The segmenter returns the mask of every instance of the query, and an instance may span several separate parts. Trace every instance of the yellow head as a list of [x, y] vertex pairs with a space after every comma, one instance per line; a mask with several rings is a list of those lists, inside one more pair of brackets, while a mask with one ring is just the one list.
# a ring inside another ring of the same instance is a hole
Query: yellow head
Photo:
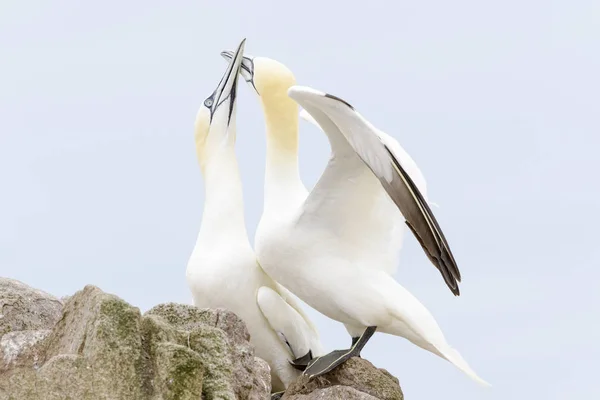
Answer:
[[212, 157], [217, 156], [220, 150], [235, 143], [235, 117], [236, 97], [238, 75], [241, 68], [245, 38], [240, 44], [217, 87], [209, 97], [205, 99], [196, 116], [195, 129], [195, 139], [197, 154], [202, 169]]
[[[264, 57], [254, 57], [247, 55], [243, 58], [240, 74], [258, 96], [264, 111], [269, 137], [269, 145], [274, 145], [279, 151], [288, 150], [296, 152], [298, 144], [297, 132], [298, 128], [298, 105], [288, 95], [288, 89], [296, 84], [295, 76], [285, 65], [275, 60]], [[220, 54], [227, 60], [232, 60], [233, 52], [225, 51]]]

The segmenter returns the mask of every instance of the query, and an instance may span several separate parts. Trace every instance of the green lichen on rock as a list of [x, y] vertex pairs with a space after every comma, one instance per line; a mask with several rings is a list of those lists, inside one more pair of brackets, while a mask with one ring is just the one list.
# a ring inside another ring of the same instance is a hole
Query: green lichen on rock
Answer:
[[[171, 303], [157, 306], [142, 316], [139, 310], [117, 297], [103, 292], [95, 286], [87, 286], [62, 303], [52, 298], [48, 299], [50, 305], [59, 304], [62, 311], [46, 324], [11, 324], [11, 328], [32, 327], [39, 330], [17, 330], [0, 337], [0, 351], [9, 362], [0, 363], [0, 400], [180, 400], [265, 400], [269, 398], [270, 388], [269, 366], [263, 361], [255, 357], [245, 325], [237, 316], [227, 310], [202, 310], [195, 307]], [[9, 304], [27, 304], [27, 296], [40, 294], [18, 281]], [[40, 321], [40, 318], [21, 317], [15, 314], [10, 321]], [[248, 382], [254, 382], [254, 387], [249, 387]]]
[[228, 400], [235, 400], [236, 398], [232, 380], [233, 373], [232, 360], [230, 349], [225, 332], [219, 329], [210, 326], [202, 325], [198, 325], [189, 332], [189, 347], [199, 354], [207, 372], [204, 383], [205, 387], [204, 394], [207, 400], [219, 399]]
[[203, 395], [206, 400], [218, 399], [229, 400], [235, 400], [236, 396], [234, 386], [232, 382], [233, 373], [231, 347], [231, 340], [224, 331], [215, 327], [219, 318], [212, 310], [204, 310], [189, 306], [168, 303], [156, 306], [147, 312], [144, 316], [148, 340], [148, 346], [150, 353], [156, 346], [156, 342], [168, 338], [172, 341], [181, 345], [185, 345], [197, 353], [206, 373], [203, 382]]
[[117, 398], [126, 398], [134, 400], [147, 398], [147, 391], [143, 381], [145, 364], [142, 345], [140, 324], [141, 316], [140, 311], [117, 297], [103, 292], [96, 287], [89, 285], [74, 295], [65, 303], [62, 318], [57, 324], [48, 341], [46, 360], [50, 361], [55, 356], [67, 354], [80, 355], [87, 360], [92, 370], [91, 383], [96, 390], [104, 389], [116, 394]]
[[[223, 309], [210, 310], [172, 303], [158, 305], [142, 316], [139, 310], [114, 295], [106, 294], [96, 287], [87, 286], [62, 303], [51, 297], [44, 299], [43, 293], [18, 282], [0, 279], [0, 288], [9, 287], [10, 296], [0, 297], [0, 304], [9, 304], [10, 319], [4, 335], [0, 335], [0, 400], [268, 400], [271, 392], [270, 369], [265, 361], [255, 357], [245, 325], [235, 314]], [[287, 389], [284, 397], [289, 400], [343, 399], [352, 400], [404, 400], [397, 379], [363, 359], [353, 358], [330, 373], [310, 381], [303, 375]], [[31, 307], [33, 316], [14, 314], [16, 305], [23, 314]], [[60, 316], [53, 308], [60, 303]], [[28, 296], [38, 299], [32, 302]]]
[[144, 314], [147, 315], [154, 315], [160, 317], [177, 328], [188, 331], [197, 326], [213, 326], [226, 332], [229, 338], [232, 343], [242, 343], [250, 340], [250, 336], [244, 323], [237, 315], [224, 309], [202, 309], [192, 306], [173, 303], [165, 303], [155, 306]]
[[199, 355], [187, 347], [171, 343], [162, 343], [157, 346], [156, 353], [156, 380], [155, 385], [163, 400], [196, 400], [202, 398], [203, 379], [205, 375], [205, 369]]

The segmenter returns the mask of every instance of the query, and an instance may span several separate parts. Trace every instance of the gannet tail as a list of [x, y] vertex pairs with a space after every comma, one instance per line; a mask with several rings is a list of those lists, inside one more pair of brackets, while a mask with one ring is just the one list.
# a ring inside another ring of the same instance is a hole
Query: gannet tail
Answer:
[[394, 322], [386, 327], [382, 326], [381, 331], [406, 338], [414, 344], [447, 360], [475, 381], [484, 386], [492, 386], [477, 375], [456, 349], [449, 345], [441, 329], [427, 308], [421, 303], [409, 292], [394, 280], [388, 276], [381, 274], [376, 282], [383, 296], [389, 303], [388, 309], [393, 316]]
[[441, 349], [436, 348], [438, 355], [445, 359], [454, 365], [464, 373], [482, 386], [491, 387], [491, 384], [490, 384], [478, 376], [468, 364], [466, 361], [457, 350], [448, 345]]

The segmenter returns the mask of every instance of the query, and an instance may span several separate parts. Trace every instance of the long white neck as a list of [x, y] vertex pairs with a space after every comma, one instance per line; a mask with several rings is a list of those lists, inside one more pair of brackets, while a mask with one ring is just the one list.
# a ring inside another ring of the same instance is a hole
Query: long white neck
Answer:
[[201, 225], [198, 241], [205, 240], [214, 241], [223, 239], [230, 241], [234, 240], [248, 242], [247, 230], [245, 224], [242, 187], [237, 160], [233, 146], [225, 145], [216, 150], [209, 160], [202, 167], [205, 191], [205, 199]]
[[306, 190], [300, 178], [298, 163], [298, 107], [286, 94], [284, 98], [263, 100], [263, 109], [266, 123], [267, 139], [264, 202], [264, 209], [268, 212], [272, 211], [277, 212], [296, 207], [299, 200], [303, 200], [306, 195]]

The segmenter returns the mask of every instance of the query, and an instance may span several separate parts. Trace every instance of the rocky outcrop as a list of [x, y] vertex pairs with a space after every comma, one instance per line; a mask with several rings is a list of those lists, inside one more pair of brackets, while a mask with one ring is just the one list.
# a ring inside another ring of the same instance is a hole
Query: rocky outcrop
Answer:
[[306, 376], [302, 376], [286, 390], [282, 400], [306, 400], [329, 399], [362, 400], [403, 400], [404, 397], [397, 378], [394, 377], [385, 370], [376, 368], [367, 360], [354, 357], [329, 373], [319, 377], [309, 380]]
[[[258, 400], [270, 398], [270, 370], [266, 362], [255, 356], [245, 324], [234, 314], [222, 309], [212, 310], [171, 303], [158, 305], [142, 315], [139, 310], [113, 295], [107, 294], [92, 285], [62, 300], [13, 280], [0, 278], [0, 400], [63, 400], [70, 399], [93, 400]], [[301, 377], [288, 388], [282, 399], [297, 400], [329, 399], [364, 400], [402, 400], [403, 396], [396, 378], [360, 358], [354, 358], [325, 376], [311, 380]]]
[[24, 331], [46, 329], [51, 329], [61, 316], [62, 304], [60, 300], [53, 296], [44, 292], [30, 287], [16, 280], [5, 278], [0, 278], [0, 337], [9, 332], [16, 331]]
[[[3, 362], [0, 372], [0, 400], [108, 399], [139, 400], [243, 399], [253, 400], [268, 399], [271, 387], [268, 364], [254, 355], [244, 323], [231, 312], [224, 310], [203, 310], [190, 306], [174, 304], [158, 305], [142, 316], [139, 310], [115, 296], [105, 293], [93, 286], [87, 286], [67, 300], [61, 314], [59, 301], [59, 318], [51, 318], [49, 313], [38, 313], [41, 295], [31, 302], [33, 313], [45, 316], [37, 318], [38, 324], [13, 323], [17, 318], [11, 315], [11, 321], [0, 340]], [[15, 300], [13, 289], [0, 292], [0, 301], [6, 303], [5, 297]], [[17, 304], [27, 303], [33, 291], [16, 300]], [[24, 321], [35, 320], [32, 316], [21, 316]], [[29, 311], [20, 305], [21, 315]]]

